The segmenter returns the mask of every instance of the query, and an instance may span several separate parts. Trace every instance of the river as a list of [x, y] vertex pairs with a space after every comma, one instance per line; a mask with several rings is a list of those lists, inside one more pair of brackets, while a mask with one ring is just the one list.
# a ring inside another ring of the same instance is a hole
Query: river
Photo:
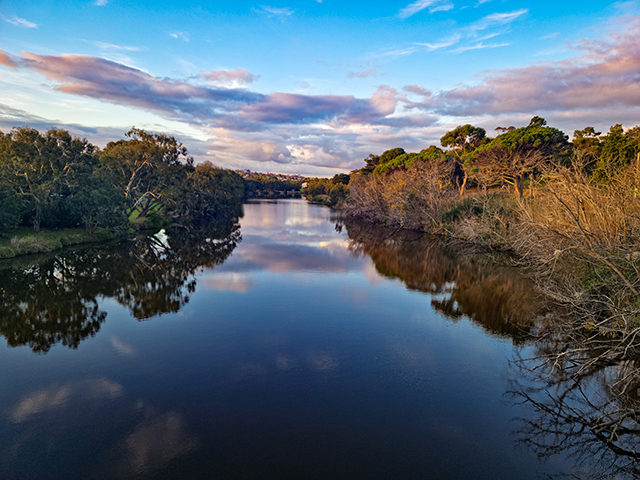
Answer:
[[530, 405], [513, 396], [514, 385], [527, 382], [514, 360], [536, 354], [528, 333], [542, 308], [531, 285], [514, 273], [471, 257], [455, 256], [433, 239], [342, 222], [331, 210], [299, 200], [253, 202], [245, 205], [239, 228], [206, 232], [195, 239], [163, 232], [131, 244], [74, 249], [0, 264], [0, 325], [3, 338], [0, 354], [0, 479], [174, 478], [179, 479], [530, 479], [575, 471], [575, 464], [562, 453], [540, 461], [538, 450], [528, 447], [525, 427], [537, 417]]

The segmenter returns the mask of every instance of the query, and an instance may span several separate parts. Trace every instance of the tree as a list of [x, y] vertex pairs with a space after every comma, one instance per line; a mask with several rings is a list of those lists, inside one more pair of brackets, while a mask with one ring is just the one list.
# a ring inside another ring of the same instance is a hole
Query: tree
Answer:
[[560, 130], [546, 126], [546, 121], [539, 117], [533, 117], [529, 126], [520, 128], [501, 134], [486, 145], [478, 149], [474, 155], [476, 167], [481, 170], [484, 176], [493, 177], [514, 186], [518, 199], [522, 200], [525, 179], [538, 171], [544, 162], [552, 158], [562, 161], [569, 151], [570, 147], [567, 136]]
[[604, 138], [602, 144], [600, 159], [597, 164], [594, 174], [597, 179], [602, 181], [608, 179], [616, 172], [630, 163], [634, 151], [628, 142], [628, 137], [625, 136], [622, 124], [611, 125], [610, 130]]
[[340, 173], [342, 174], [336, 174], [333, 178], [332, 176], [331, 182], [334, 184], [339, 184], [348, 185], [350, 180], [350, 176], [347, 174]]
[[446, 133], [440, 140], [443, 147], [449, 147], [456, 157], [463, 172], [463, 178], [460, 187], [460, 195], [463, 195], [468, 179], [472, 173], [473, 168], [472, 163], [473, 159], [469, 154], [487, 142], [485, 129], [466, 124]]
[[364, 160], [366, 165], [359, 170], [364, 174], [368, 174], [372, 173], [375, 168], [380, 164], [380, 157], [377, 155], [371, 154], [366, 158]]
[[640, 152], [640, 126], [636, 126], [631, 128], [625, 132], [624, 136], [626, 140], [630, 150], [633, 159], [637, 159]]
[[602, 150], [602, 145], [599, 138], [602, 132], [596, 132], [592, 126], [588, 126], [582, 130], [575, 130], [573, 144], [576, 149], [593, 157], [599, 156]]
[[184, 172], [182, 167], [193, 168], [193, 158], [189, 156], [186, 147], [172, 136], [163, 134], [149, 133], [143, 130], [132, 128], [126, 135], [130, 140], [121, 140], [107, 144], [101, 155], [101, 161], [104, 167], [112, 173], [127, 202], [129, 215], [136, 211], [139, 218], [143, 218], [165, 205], [163, 197], [163, 190], [175, 183]]

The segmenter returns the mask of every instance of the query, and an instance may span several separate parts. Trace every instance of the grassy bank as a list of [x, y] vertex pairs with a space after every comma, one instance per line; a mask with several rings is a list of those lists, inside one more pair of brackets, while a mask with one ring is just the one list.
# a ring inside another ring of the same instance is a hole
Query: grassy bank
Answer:
[[110, 240], [115, 238], [114, 234], [105, 229], [99, 229], [94, 232], [92, 236], [88, 235], [85, 229], [65, 229], [52, 231], [34, 232], [33, 230], [24, 228], [15, 230], [0, 237], [0, 259], [7, 259], [22, 255], [38, 253], [43, 253], [53, 251], [67, 246], [94, 243]]

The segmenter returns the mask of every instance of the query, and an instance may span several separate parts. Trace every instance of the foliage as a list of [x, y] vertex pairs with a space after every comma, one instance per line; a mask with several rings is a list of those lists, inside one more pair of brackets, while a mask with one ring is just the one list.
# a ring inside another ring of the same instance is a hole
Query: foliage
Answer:
[[546, 126], [546, 121], [540, 117], [533, 117], [529, 126], [515, 129], [501, 134], [485, 145], [481, 147], [474, 153], [475, 165], [484, 181], [487, 182], [497, 178], [502, 182], [512, 185], [519, 199], [523, 198], [525, 180], [540, 172], [545, 162], [553, 160], [559, 163], [564, 163], [570, 149], [567, 136], [560, 130]]
[[337, 208], [341, 207], [348, 195], [351, 176], [344, 174], [338, 174], [331, 178], [318, 178], [308, 179], [305, 191], [308, 200], [318, 203], [324, 204], [330, 207]]
[[486, 131], [482, 128], [466, 124], [446, 133], [440, 140], [443, 147], [451, 147], [451, 151], [457, 160], [457, 164], [462, 173], [462, 178], [460, 182], [460, 195], [463, 195], [469, 178], [471, 177], [475, 170], [473, 163], [473, 159], [472, 152], [477, 149], [486, 144], [489, 140], [486, 136]]
[[[90, 237], [106, 229], [118, 236], [128, 235], [130, 222], [137, 225], [158, 227], [174, 222], [185, 224], [192, 222], [200, 223], [224, 216], [233, 216], [244, 197], [244, 182], [238, 174], [206, 165], [195, 167], [185, 147], [172, 136], [147, 132], [135, 128], [126, 133], [127, 139], [109, 143], [103, 152], [86, 140], [73, 137], [66, 131], [55, 129], [42, 133], [28, 127], [14, 128], [9, 134], [0, 133], [0, 234], [10, 234], [12, 229], [29, 225], [37, 232], [43, 228], [54, 230], [83, 227]], [[3, 246], [4, 257], [25, 252], [30, 249]]]
[[273, 175], [263, 174], [258, 175], [254, 174], [253, 176], [244, 179], [245, 189], [245, 198], [291, 198], [300, 196], [300, 191], [304, 180], [283, 179], [284, 180]]

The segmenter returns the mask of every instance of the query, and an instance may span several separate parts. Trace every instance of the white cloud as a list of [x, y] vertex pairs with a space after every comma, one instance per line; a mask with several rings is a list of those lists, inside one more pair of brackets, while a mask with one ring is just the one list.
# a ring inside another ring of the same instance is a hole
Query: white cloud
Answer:
[[487, 49], [498, 48], [502, 47], [509, 46], [509, 43], [491, 44], [483, 44], [483, 42], [479, 42], [472, 45], [462, 46], [458, 48], [450, 51], [456, 54], [461, 53], [472, 50]]
[[14, 16], [10, 18], [5, 18], [3, 17], [5, 21], [16, 26], [28, 28], [37, 28], [37, 24], [26, 20], [27, 19], [20, 18], [16, 16]]
[[401, 18], [408, 18], [425, 9], [431, 7], [431, 6], [440, 2], [440, 0], [417, 0], [417, 1], [401, 9], [398, 15]]
[[499, 13], [494, 13], [486, 16], [473, 23], [468, 28], [473, 32], [481, 30], [497, 25], [503, 25], [514, 21], [521, 16], [528, 13], [528, 9], [522, 9], [511, 12]]
[[276, 17], [282, 20], [294, 14], [294, 10], [287, 8], [279, 8], [262, 5], [259, 9], [252, 9], [256, 12], [265, 15], [270, 18]]
[[185, 41], [185, 42], [189, 42], [190, 40], [187, 34], [183, 32], [173, 32], [175, 33], [170, 33], [170, 36], [177, 39], [181, 39]]

